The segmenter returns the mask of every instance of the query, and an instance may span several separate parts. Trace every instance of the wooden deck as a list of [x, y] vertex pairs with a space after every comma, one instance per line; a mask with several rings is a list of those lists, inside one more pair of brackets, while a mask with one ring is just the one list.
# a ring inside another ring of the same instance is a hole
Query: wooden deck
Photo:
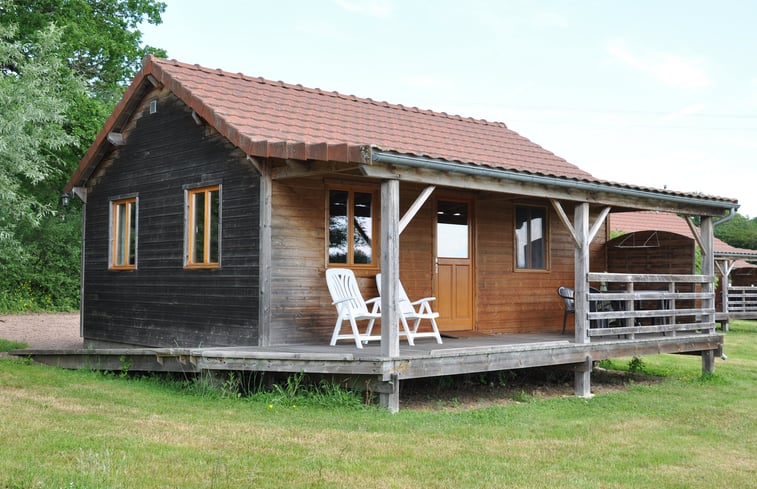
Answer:
[[32, 358], [38, 362], [64, 368], [88, 368], [100, 370], [119, 370], [127, 366], [130, 371], [170, 372], [245, 371], [369, 376], [379, 381], [386, 381], [534, 367], [566, 365], [585, 365], [589, 362], [610, 358], [666, 353], [691, 353], [709, 351], [717, 354], [722, 351], [723, 336], [719, 334], [690, 332], [673, 336], [657, 334], [631, 339], [612, 337], [592, 338], [590, 343], [575, 343], [571, 335], [545, 334], [492, 335], [444, 339], [442, 346], [431, 340], [417, 340], [414, 347], [402, 341], [399, 358], [381, 357], [379, 343], [370, 343], [360, 350], [348, 341], [333, 347], [326, 345], [294, 345], [267, 347], [246, 346], [218, 348], [134, 348], [59, 350], [17, 350], [11, 354]]

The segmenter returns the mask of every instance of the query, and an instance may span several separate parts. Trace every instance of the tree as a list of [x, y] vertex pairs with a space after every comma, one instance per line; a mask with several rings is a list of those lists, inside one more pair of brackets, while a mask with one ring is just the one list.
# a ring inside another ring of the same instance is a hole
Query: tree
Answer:
[[[0, 209], [0, 311], [9, 310], [7, 296], [19, 297], [23, 304], [30, 303], [24, 297], [43, 298], [30, 307], [16, 306], [12, 309], [44, 308], [55, 309], [75, 307], [78, 302], [78, 277], [81, 215], [78, 205], [56, 216], [54, 212], [61, 190], [139, 67], [142, 59], [148, 52], [165, 57], [165, 51], [142, 45], [141, 34], [137, 27], [144, 22], [159, 24], [166, 4], [155, 0], [0, 0], [0, 78]], [[14, 149], [7, 155], [3, 145], [12, 145]]]
[[748, 249], [757, 249], [757, 219], [749, 219], [737, 213], [732, 219], [715, 227], [715, 236], [733, 246]]
[[0, 241], [5, 247], [13, 243], [17, 225], [37, 227], [43, 216], [52, 213], [51, 204], [36, 199], [31, 189], [37, 184], [50, 177], [55, 171], [54, 154], [65, 146], [75, 142], [75, 138], [64, 129], [64, 115], [69, 103], [61, 96], [59, 87], [64, 86], [70, 91], [83, 90], [83, 85], [63, 67], [62, 61], [57, 55], [57, 47], [60, 40], [60, 31], [51, 26], [42, 30], [28, 43], [13, 42], [14, 27], [0, 25], [0, 112], [3, 116], [0, 120], [0, 214]]

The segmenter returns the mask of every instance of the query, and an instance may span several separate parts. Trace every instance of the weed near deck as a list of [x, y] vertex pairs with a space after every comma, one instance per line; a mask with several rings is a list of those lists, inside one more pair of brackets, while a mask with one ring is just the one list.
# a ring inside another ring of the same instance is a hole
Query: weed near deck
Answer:
[[[0, 360], [0, 487], [108, 488], [131, 487], [368, 487], [389, 488], [422, 487], [476, 487], [667, 488], [753, 487], [757, 478], [757, 322], [736, 322], [726, 337], [727, 362], [718, 361], [716, 375], [702, 377], [699, 357], [662, 355], [641, 358], [644, 371], [669, 376], [665, 382], [632, 385], [623, 391], [599, 395], [591, 399], [530, 397], [500, 406], [471, 409], [463, 405], [454, 410], [403, 410], [394, 416], [373, 407], [304, 405], [267, 398], [201, 395], [148, 379], [137, 380], [82, 371], [64, 371], [16, 360]], [[621, 359], [616, 366], [626, 367], [631, 359]]]

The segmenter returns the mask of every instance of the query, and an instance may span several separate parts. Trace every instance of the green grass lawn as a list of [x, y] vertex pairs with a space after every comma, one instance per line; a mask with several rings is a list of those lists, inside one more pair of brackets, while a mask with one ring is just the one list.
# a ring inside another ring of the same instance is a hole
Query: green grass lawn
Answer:
[[[524, 402], [472, 409], [468, 406], [442, 410], [403, 410], [394, 415], [373, 407], [300, 405], [270, 397], [237, 398], [233, 396], [203, 395], [162, 382], [84, 371], [65, 371], [18, 360], [0, 359], [0, 488], [218, 488], [235, 487], [372, 488], [522, 487], [549, 488], [757, 488], [757, 322], [733, 322], [724, 345], [729, 360], [717, 362], [715, 375], [702, 377], [700, 357], [668, 355], [642, 357], [641, 366], [646, 372], [666, 375], [664, 382], [631, 384], [627, 389], [586, 399], [525, 397]], [[615, 366], [627, 366], [630, 358], [613, 362]]]

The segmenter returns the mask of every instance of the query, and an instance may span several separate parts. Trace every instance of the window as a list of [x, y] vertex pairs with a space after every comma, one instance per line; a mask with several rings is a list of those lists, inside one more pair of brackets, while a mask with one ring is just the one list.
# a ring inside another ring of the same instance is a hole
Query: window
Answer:
[[456, 258], [468, 258], [470, 241], [469, 232], [469, 218], [468, 203], [464, 202], [446, 201], [438, 201], [437, 206], [437, 257]]
[[185, 267], [204, 268], [218, 268], [220, 261], [220, 220], [221, 216], [220, 191], [220, 184], [215, 186], [192, 189], [187, 190], [187, 226]]
[[532, 269], [545, 270], [547, 266], [547, 247], [546, 238], [547, 234], [546, 209], [542, 207], [516, 206], [515, 213], [516, 217], [515, 230], [516, 256], [516, 269]]
[[373, 237], [375, 223], [373, 206], [375, 201], [373, 192], [345, 190], [335, 190], [329, 190], [329, 264], [362, 265], [370, 265], [374, 264], [375, 250]]
[[119, 199], [111, 202], [111, 240], [109, 268], [115, 270], [131, 270], [136, 268], [137, 234], [137, 200], [135, 196], [129, 198]]

